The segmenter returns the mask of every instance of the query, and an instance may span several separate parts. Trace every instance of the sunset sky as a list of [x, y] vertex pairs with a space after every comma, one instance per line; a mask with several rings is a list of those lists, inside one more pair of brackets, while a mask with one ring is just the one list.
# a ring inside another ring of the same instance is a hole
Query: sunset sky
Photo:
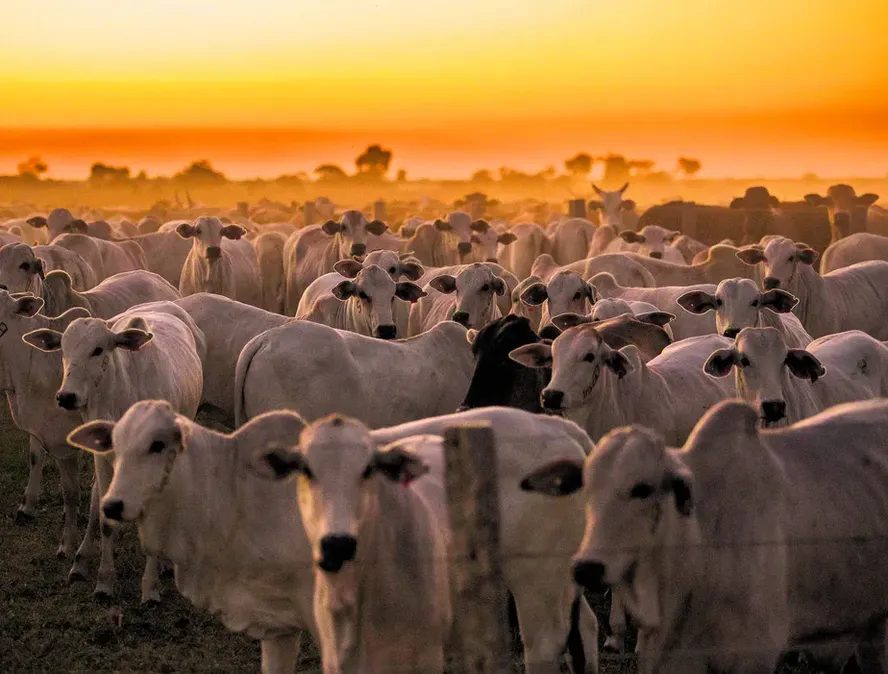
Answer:
[[190, 159], [206, 157], [233, 176], [270, 175], [309, 169], [328, 160], [348, 165], [367, 142], [383, 142], [394, 149], [394, 164], [413, 175], [462, 176], [476, 168], [506, 166], [538, 170], [580, 150], [654, 158], [662, 169], [671, 169], [679, 153], [701, 158], [705, 175], [788, 176], [814, 171], [824, 176], [888, 174], [888, 6], [885, 0], [680, 0], [374, 0], [153, 0], [141, 3], [104, 0], [4, 0], [0, 60], [0, 173], [9, 173], [27, 154], [42, 154], [56, 176], [83, 176], [93, 160], [121, 162], [156, 173], [174, 170]]

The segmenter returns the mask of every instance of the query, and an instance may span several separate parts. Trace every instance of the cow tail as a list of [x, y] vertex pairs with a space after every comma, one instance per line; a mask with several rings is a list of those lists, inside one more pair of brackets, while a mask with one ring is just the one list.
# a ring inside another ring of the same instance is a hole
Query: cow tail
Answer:
[[235, 419], [235, 428], [239, 428], [247, 421], [245, 409], [244, 388], [250, 365], [254, 356], [264, 344], [264, 333], [260, 333], [249, 341], [244, 347], [240, 354], [236, 365], [234, 395]]
[[581, 603], [583, 599], [582, 591], [578, 591], [571, 605], [570, 614], [570, 627], [565, 647], [565, 650], [571, 658], [573, 670], [576, 674], [583, 674], [586, 669], [586, 661], [583, 640], [579, 623], [581, 619]]

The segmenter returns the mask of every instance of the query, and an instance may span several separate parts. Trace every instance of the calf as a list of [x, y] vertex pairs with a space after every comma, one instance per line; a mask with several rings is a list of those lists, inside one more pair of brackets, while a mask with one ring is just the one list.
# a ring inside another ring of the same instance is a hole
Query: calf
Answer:
[[627, 251], [634, 252], [642, 256], [682, 265], [686, 263], [681, 251], [673, 246], [672, 242], [680, 236], [680, 232], [666, 229], [655, 225], [647, 225], [639, 232], [625, 230], [620, 232], [619, 237], [605, 247], [605, 252], [618, 252]]
[[475, 263], [462, 268], [455, 274], [440, 274], [431, 279], [422, 289], [428, 294], [411, 308], [409, 319], [409, 335], [414, 336], [426, 331], [442, 321], [453, 320], [471, 328], [479, 328], [502, 315], [494, 296], [505, 296], [507, 288], [505, 281], [482, 263]]
[[546, 325], [552, 317], [564, 313], [585, 314], [590, 306], [594, 304], [597, 298], [595, 288], [587, 282], [576, 272], [562, 270], [551, 276], [546, 284], [539, 282], [531, 284], [525, 288], [520, 296], [520, 303], [534, 307], [542, 305], [542, 311], [539, 320], [539, 325]]

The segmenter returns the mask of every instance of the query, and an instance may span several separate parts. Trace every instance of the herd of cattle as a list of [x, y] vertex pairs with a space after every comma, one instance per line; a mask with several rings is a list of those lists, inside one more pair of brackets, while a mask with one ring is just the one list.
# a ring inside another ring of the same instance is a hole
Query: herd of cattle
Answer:
[[[18, 518], [34, 518], [47, 454], [60, 466], [65, 519], [58, 555], [73, 558], [69, 580], [96, 577], [96, 594], [115, 593], [114, 539], [119, 522], [136, 522], [146, 562], [141, 584], [142, 601], [161, 601], [156, 580], [163, 564], [172, 563], [177, 589], [195, 605], [216, 614], [228, 628], [261, 640], [263, 672], [294, 672], [303, 630], [318, 642], [325, 672], [442, 671], [451, 622], [442, 432], [463, 422], [488, 421], [497, 444], [503, 574], [515, 606], [526, 672], [557, 672], [567, 654], [574, 670], [597, 671], [599, 624], [578, 587], [612, 594], [606, 648], [623, 650], [628, 623], [637, 627], [640, 671], [680, 674], [772, 672], [781, 660], [806, 661], [833, 672], [853, 661], [863, 672], [880, 671], [888, 600], [888, 321], [888, 213], [846, 185], [787, 204], [754, 186], [728, 208], [677, 201], [638, 214], [623, 190], [599, 191], [590, 218], [521, 214], [485, 220], [457, 210], [439, 218], [399, 217], [397, 230], [350, 209], [319, 223], [258, 222], [247, 211], [178, 213], [178, 217], [84, 221], [65, 209], [10, 218], [0, 225], [0, 377], [15, 423], [30, 437], [30, 473]], [[96, 470], [87, 530], [78, 535], [78, 459], [82, 449], [92, 453]], [[195, 422], [199, 410], [213, 420], [214, 430]]]

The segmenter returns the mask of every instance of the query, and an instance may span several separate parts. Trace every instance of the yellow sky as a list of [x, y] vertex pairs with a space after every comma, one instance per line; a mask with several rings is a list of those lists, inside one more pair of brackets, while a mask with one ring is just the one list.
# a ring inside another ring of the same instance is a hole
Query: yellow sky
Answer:
[[[617, 143], [635, 122], [649, 129], [646, 142], [657, 146], [656, 121], [662, 118], [673, 149], [695, 149], [692, 131], [717, 132], [741, 117], [768, 136], [787, 126], [798, 134], [838, 124], [849, 140], [861, 145], [888, 111], [888, 4], [883, 0], [619, 0], [319, 0], [43, 0], [3, 0], [4, 37], [0, 42], [0, 127], [138, 128], [143, 127], [284, 127], [317, 130], [388, 132], [413, 129], [433, 135], [439, 131], [491, 134], [503, 141], [537, 131], [550, 135], [560, 126], [583, 142], [596, 142], [595, 131]], [[884, 153], [888, 138], [872, 138]], [[592, 151], [621, 150], [617, 147], [595, 147]], [[608, 129], [624, 129], [611, 138]]]

